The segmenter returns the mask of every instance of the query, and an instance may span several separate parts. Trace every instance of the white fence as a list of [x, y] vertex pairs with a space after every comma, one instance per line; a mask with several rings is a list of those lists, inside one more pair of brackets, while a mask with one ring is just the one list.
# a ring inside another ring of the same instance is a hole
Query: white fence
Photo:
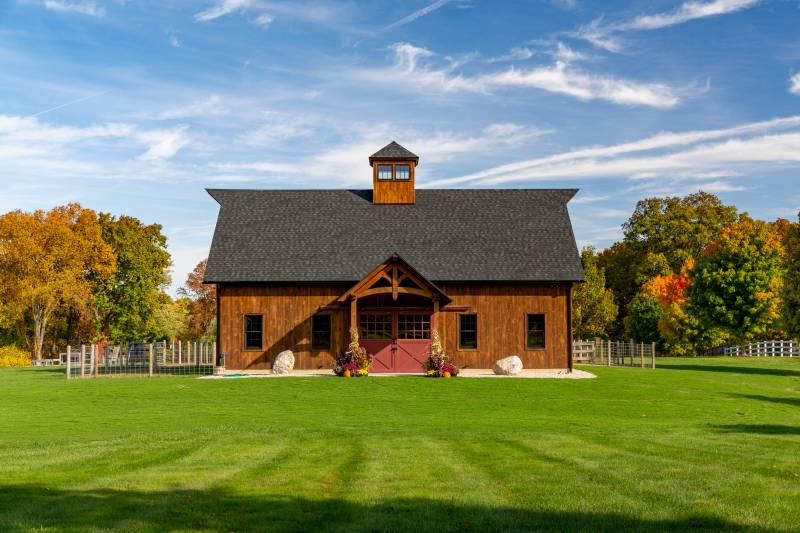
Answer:
[[724, 346], [723, 351], [724, 355], [729, 356], [749, 357], [754, 356], [793, 357], [800, 357], [800, 341], [786, 340], [771, 340], [769, 341], [762, 341], [735, 346]]
[[636, 343], [632, 341], [619, 341], [603, 340], [598, 338], [594, 340], [573, 340], [573, 361], [577, 363], [600, 364], [611, 366], [625, 366], [645, 368], [646, 367], [655, 368], [655, 357], [656, 351], [654, 343]]
[[145, 375], [149, 376], [164, 375], [207, 375], [213, 372], [216, 359], [216, 347], [214, 343], [206, 342], [178, 341], [172, 342], [161, 341], [157, 342], [130, 342], [119, 344], [68, 346], [65, 359], [67, 379], [113, 375]]

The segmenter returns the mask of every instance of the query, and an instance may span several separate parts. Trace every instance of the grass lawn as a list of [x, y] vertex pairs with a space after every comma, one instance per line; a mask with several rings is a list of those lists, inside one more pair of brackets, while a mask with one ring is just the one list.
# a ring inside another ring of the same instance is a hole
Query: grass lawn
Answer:
[[498, 531], [547, 529], [593, 531], [738, 530], [800, 530], [800, 359], [717, 359], [660, 360], [660, 370], [584, 367], [598, 375], [597, 380], [367, 378], [350, 380], [314, 378], [203, 380], [182, 377], [89, 379], [68, 382], [54, 369], [0, 370], [0, 531], [326, 530], [339, 531]]

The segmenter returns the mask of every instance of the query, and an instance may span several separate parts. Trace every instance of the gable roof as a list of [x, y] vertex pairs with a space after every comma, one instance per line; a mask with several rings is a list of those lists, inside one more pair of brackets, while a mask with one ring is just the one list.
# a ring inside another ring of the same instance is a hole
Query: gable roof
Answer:
[[404, 160], [413, 159], [417, 165], [420, 158], [417, 155], [411, 152], [393, 140], [392, 142], [376, 152], [368, 158], [371, 166], [375, 160]]
[[566, 205], [577, 190], [510, 189], [494, 190], [466, 189], [417, 189], [415, 205], [373, 205], [370, 190], [246, 190], [214, 189], [208, 191], [221, 205], [205, 275], [205, 282], [358, 282], [388, 257], [398, 253], [423, 276], [432, 282], [453, 281], [581, 281], [583, 272]]

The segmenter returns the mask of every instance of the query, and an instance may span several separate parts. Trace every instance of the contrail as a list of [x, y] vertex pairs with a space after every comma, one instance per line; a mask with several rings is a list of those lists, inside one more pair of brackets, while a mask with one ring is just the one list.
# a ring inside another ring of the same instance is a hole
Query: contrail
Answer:
[[78, 103], [88, 100], [95, 97], [100, 96], [111, 91], [104, 91], [102, 92], [93, 94], [86, 96], [80, 98], [48, 109], [29, 115], [29, 118], [37, 117], [44, 114]]
[[454, 0], [437, 0], [431, 4], [385, 27], [384, 30], [390, 29], [407, 24], [440, 8]]

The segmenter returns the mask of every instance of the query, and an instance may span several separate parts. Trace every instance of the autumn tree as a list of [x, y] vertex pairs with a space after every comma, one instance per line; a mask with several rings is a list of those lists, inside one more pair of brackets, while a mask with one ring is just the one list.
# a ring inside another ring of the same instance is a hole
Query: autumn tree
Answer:
[[705, 247], [691, 272], [688, 293], [693, 314], [698, 318], [702, 328], [706, 330], [718, 330], [731, 340], [744, 341], [760, 338], [774, 327], [779, 317], [781, 278], [782, 243], [773, 228], [765, 222], [746, 219], [724, 229], [716, 240]]
[[798, 224], [793, 224], [787, 229], [784, 240], [785, 254], [784, 278], [782, 297], [782, 308], [783, 326], [789, 336], [796, 339], [800, 338], [800, 213], [798, 213]]
[[715, 195], [703, 192], [699, 192], [682, 197], [650, 198], [639, 201], [632, 215], [623, 226], [625, 242], [629, 243], [641, 255], [648, 253], [662, 255], [673, 272], [678, 272], [687, 260], [695, 257], [719, 236], [722, 231], [739, 220], [740, 216], [736, 207], [724, 205]]
[[572, 311], [573, 333], [576, 338], [588, 338], [606, 336], [609, 328], [616, 318], [618, 311], [612, 291], [605, 287], [605, 272], [598, 264], [598, 257], [594, 248], [586, 246], [581, 253], [581, 257], [585, 278], [584, 283], [577, 285], [573, 292], [573, 304]]
[[74, 203], [47, 211], [30, 212], [12, 211], [0, 217], [0, 286], [3, 290], [5, 315], [18, 324], [29, 324], [29, 346], [37, 359], [41, 359], [45, 336], [55, 312], [60, 306], [71, 305], [84, 309], [91, 302], [92, 290], [91, 279], [102, 279], [113, 275], [117, 266], [113, 250], [102, 238], [102, 231], [96, 213]]
[[213, 336], [215, 323], [217, 301], [216, 284], [203, 284], [207, 263], [207, 258], [201, 261], [188, 276], [186, 283], [178, 292], [190, 300], [188, 307], [188, 325], [189, 333], [196, 338]]
[[145, 339], [154, 336], [156, 311], [165, 303], [163, 289], [169, 282], [168, 270], [171, 265], [171, 257], [167, 250], [167, 242], [159, 224], [145, 225], [134, 217], [126, 216], [115, 217], [106, 213], [100, 213], [99, 220], [103, 238], [113, 250], [117, 258], [117, 268], [113, 276], [95, 280], [95, 304], [97, 325], [101, 336], [106, 339], [125, 340]]

